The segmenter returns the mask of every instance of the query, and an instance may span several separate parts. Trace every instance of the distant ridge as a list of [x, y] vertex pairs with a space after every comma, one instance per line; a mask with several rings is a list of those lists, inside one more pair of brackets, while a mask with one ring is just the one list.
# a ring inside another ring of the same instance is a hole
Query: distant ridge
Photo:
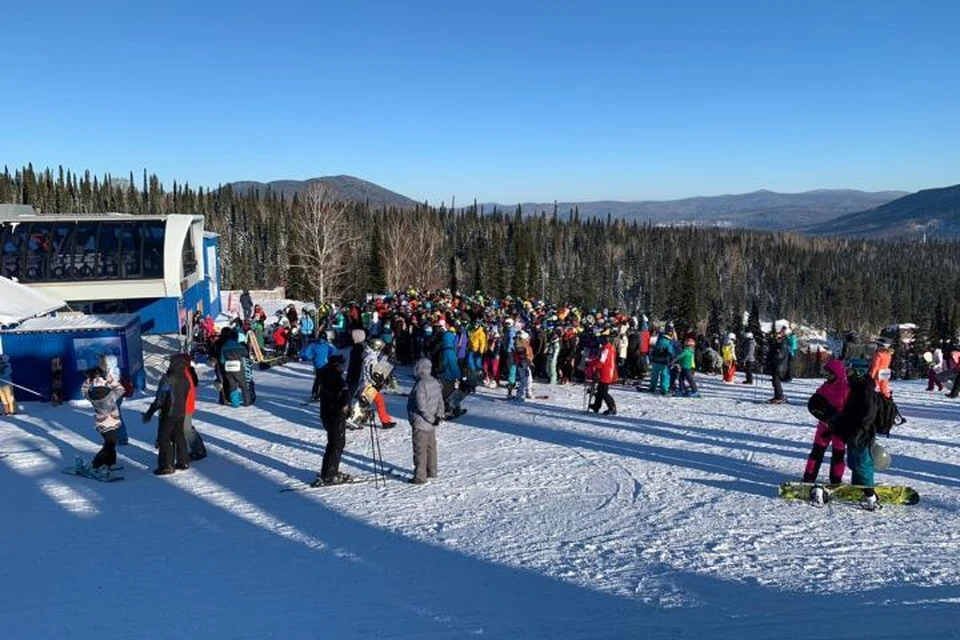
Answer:
[[[677, 225], [682, 224], [744, 228], [763, 230], [798, 230], [830, 220], [839, 216], [875, 207], [905, 195], [902, 191], [869, 192], [841, 189], [820, 189], [794, 194], [760, 190], [749, 193], [715, 196], [703, 196], [664, 201], [592, 201], [586, 202], [520, 203], [523, 214], [553, 213], [555, 205], [559, 215], [565, 217], [575, 208], [582, 218], [608, 217], [658, 225]], [[495, 207], [502, 211], [514, 211], [517, 206], [488, 203], [483, 206], [488, 211]]]
[[278, 180], [265, 183], [254, 181], [243, 181], [231, 183], [232, 188], [238, 192], [248, 192], [254, 190], [265, 192], [269, 190], [276, 194], [281, 194], [289, 199], [306, 190], [313, 184], [322, 184], [329, 188], [343, 200], [359, 202], [367, 202], [374, 207], [386, 207], [413, 208], [420, 204], [412, 199], [356, 177], [344, 175], [311, 178], [303, 181], [292, 180]]
[[926, 237], [930, 239], [960, 239], [960, 184], [953, 186], [922, 190], [867, 210], [842, 216], [808, 230], [813, 233], [828, 235], [841, 235], [880, 238], [907, 237]]

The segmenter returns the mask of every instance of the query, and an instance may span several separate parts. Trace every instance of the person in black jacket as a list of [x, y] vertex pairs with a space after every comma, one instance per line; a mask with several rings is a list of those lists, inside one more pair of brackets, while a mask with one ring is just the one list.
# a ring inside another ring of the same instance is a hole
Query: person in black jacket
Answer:
[[321, 469], [312, 485], [314, 486], [348, 483], [352, 479], [349, 475], [339, 472], [339, 467], [346, 440], [346, 418], [349, 411], [351, 395], [343, 375], [342, 367], [345, 360], [340, 354], [330, 355], [326, 365], [319, 372], [320, 385], [319, 392], [321, 420], [327, 435], [327, 441]]
[[873, 448], [876, 437], [876, 421], [880, 401], [875, 382], [869, 375], [850, 376], [850, 392], [843, 410], [832, 425], [834, 430], [845, 442], [847, 462], [852, 474], [851, 484], [865, 487], [863, 506], [869, 510], [877, 510], [879, 503], [875, 491]]
[[[166, 475], [174, 473], [174, 469], [183, 470], [189, 469], [189, 452], [184, 433], [184, 420], [187, 413], [187, 404], [190, 386], [186, 370], [189, 360], [182, 354], [176, 354], [171, 358], [167, 372], [161, 377], [154, 401], [142, 417], [144, 423], [149, 422], [157, 411], [161, 411], [157, 437], [158, 457], [158, 466], [154, 471], [154, 475]], [[174, 465], [174, 448], [176, 457], [176, 464]]]
[[786, 403], [781, 381], [786, 377], [789, 364], [789, 351], [786, 339], [786, 327], [782, 327], [772, 336], [767, 354], [766, 365], [767, 371], [771, 376], [771, 380], [775, 396], [767, 402], [773, 404], [782, 404]]

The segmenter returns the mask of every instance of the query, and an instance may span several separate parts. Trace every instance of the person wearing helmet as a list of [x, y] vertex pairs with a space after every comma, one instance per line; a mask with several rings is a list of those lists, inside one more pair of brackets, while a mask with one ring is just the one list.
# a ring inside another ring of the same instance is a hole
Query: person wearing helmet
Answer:
[[[530, 336], [526, 331], [522, 330], [517, 335], [514, 344], [513, 361], [515, 368], [517, 380], [516, 399], [522, 401], [533, 398], [531, 382], [531, 368], [533, 360], [533, 351], [530, 342]], [[508, 388], [508, 398], [512, 395], [513, 388]]]
[[748, 331], [744, 335], [742, 364], [745, 374], [745, 378], [742, 384], [753, 385], [753, 372], [756, 360], [756, 342], [754, 338], [753, 333]]
[[501, 338], [499, 329], [494, 325], [490, 330], [486, 343], [486, 348], [483, 358], [483, 368], [485, 379], [485, 386], [489, 388], [496, 388], [499, 380], [501, 345]]
[[363, 346], [363, 358], [360, 379], [356, 394], [358, 399], [366, 400], [375, 406], [382, 428], [387, 429], [394, 427], [396, 423], [389, 414], [379, 387], [386, 382], [384, 375], [378, 376], [378, 371], [385, 362], [381, 362], [381, 353], [385, 344], [380, 338], [373, 338]]
[[877, 386], [877, 390], [887, 398], [892, 397], [892, 392], [889, 385], [889, 381], [891, 377], [892, 345], [890, 340], [885, 338], [879, 338], [876, 342], [876, 349], [869, 366], [868, 373], [869, 377], [873, 378]]
[[729, 333], [724, 341], [721, 351], [721, 355], [723, 362], [723, 379], [725, 383], [733, 383], [736, 371], [736, 358], [735, 347], [736, 335], [733, 333]]

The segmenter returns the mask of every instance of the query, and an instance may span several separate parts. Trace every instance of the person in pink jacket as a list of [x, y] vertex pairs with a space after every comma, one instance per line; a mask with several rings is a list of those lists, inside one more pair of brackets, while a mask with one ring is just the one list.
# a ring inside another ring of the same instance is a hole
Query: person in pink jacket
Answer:
[[[825, 422], [820, 421], [817, 426], [812, 449], [807, 460], [803, 481], [809, 483], [815, 483], [817, 479], [824, 455], [828, 446], [832, 445], [832, 454], [829, 477], [831, 484], [840, 484], [845, 470], [845, 443], [841, 437], [833, 433]], [[839, 359], [832, 359], [824, 365], [828, 380], [815, 391], [828, 401], [838, 414], [843, 410], [850, 392], [848, 381], [843, 361]]]

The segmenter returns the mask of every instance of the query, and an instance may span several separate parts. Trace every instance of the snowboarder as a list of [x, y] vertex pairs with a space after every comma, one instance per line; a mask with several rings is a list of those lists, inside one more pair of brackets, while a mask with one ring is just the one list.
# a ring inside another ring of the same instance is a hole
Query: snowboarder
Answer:
[[441, 387], [439, 383], [431, 374], [432, 363], [425, 357], [414, 363], [413, 372], [416, 381], [410, 393], [407, 405], [408, 419], [412, 428], [414, 475], [408, 482], [415, 484], [425, 484], [428, 479], [437, 477], [437, 459], [436, 428], [444, 418], [445, 410]]
[[852, 472], [851, 484], [865, 487], [862, 504], [866, 510], [876, 510], [880, 505], [874, 488], [874, 460], [872, 450], [876, 436], [875, 424], [878, 411], [880, 394], [872, 377], [857, 375], [850, 378], [850, 392], [843, 411], [833, 424], [834, 431], [844, 439], [847, 452], [846, 461]]
[[153, 403], [142, 415], [143, 423], [149, 423], [156, 411], [160, 412], [157, 440], [158, 454], [158, 466], [154, 471], [154, 475], [170, 475], [176, 470], [190, 469], [189, 452], [184, 433], [184, 424], [190, 387], [189, 380], [185, 372], [187, 360], [178, 354], [171, 357], [167, 372], [161, 377]]
[[[531, 367], [533, 360], [533, 353], [530, 341], [530, 335], [522, 329], [517, 335], [514, 342], [513, 363], [515, 367], [517, 383], [516, 394], [516, 399], [523, 401], [533, 397]], [[512, 395], [513, 389], [508, 386], [508, 397]]]
[[86, 378], [81, 388], [82, 395], [91, 402], [94, 409], [95, 427], [103, 439], [103, 446], [92, 460], [90, 473], [101, 479], [109, 475], [109, 467], [115, 465], [117, 459], [116, 448], [118, 441], [118, 433], [121, 423], [119, 403], [125, 392], [124, 387], [115, 379], [109, 381], [99, 368], [93, 368], [87, 372]]
[[[812, 483], [816, 482], [826, 449], [832, 445], [832, 454], [829, 478], [830, 484], [841, 484], [845, 469], [846, 446], [841, 436], [835, 432], [825, 420], [821, 419], [817, 425], [812, 448], [807, 460], [802, 482]], [[827, 377], [826, 382], [819, 386], [815, 393], [823, 397], [838, 415], [843, 412], [850, 390], [843, 361], [839, 359], [834, 359], [827, 362], [824, 367]]]
[[726, 383], [733, 383], [736, 371], [736, 360], [735, 349], [736, 335], [730, 332], [726, 337], [721, 348], [721, 354], [723, 361], [723, 381]]
[[892, 358], [892, 351], [890, 339], [882, 338], [878, 338], [876, 342], [876, 349], [871, 359], [868, 370], [868, 374], [874, 381], [877, 386], [879, 392], [888, 398], [892, 397], [892, 392], [889, 386], [889, 381], [891, 377], [891, 371], [890, 367]]

